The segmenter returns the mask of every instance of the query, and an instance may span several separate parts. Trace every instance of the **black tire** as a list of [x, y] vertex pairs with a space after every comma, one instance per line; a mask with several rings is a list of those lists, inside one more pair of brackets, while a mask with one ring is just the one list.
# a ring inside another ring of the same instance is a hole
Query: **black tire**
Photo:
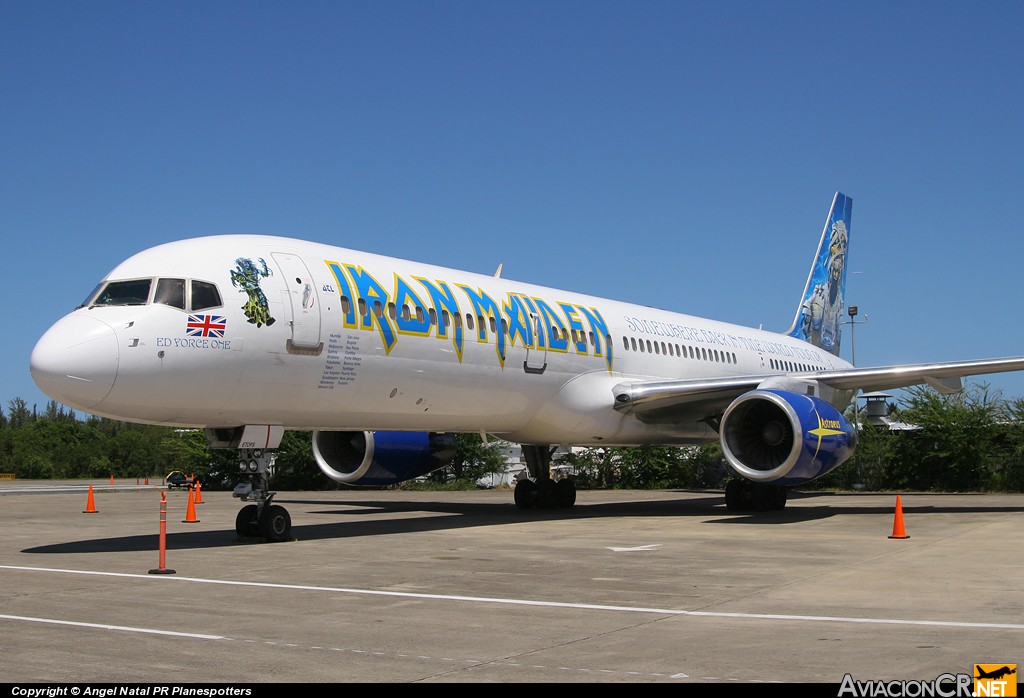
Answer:
[[537, 480], [537, 508], [544, 509], [553, 509], [559, 506], [557, 485], [555, 481], [549, 478]]
[[259, 533], [269, 542], [283, 542], [291, 539], [291, 523], [290, 516], [284, 507], [277, 505], [265, 506], [259, 522]]
[[750, 509], [745, 503], [744, 490], [745, 484], [739, 480], [733, 479], [726, 482], [725, 493], [726, 508], [730, 512], [742, 512]]
[[522, 510], [528, 510], [534, 508], [537, 503], [537, 486], [533, 481], [526, 479], [517, 481], [514, 491], [514, 500], [517, 507]]
[[785, 487], [759, 483], [755, 483], [753, 489], [753, 495], [754, 509], [761, 512], [770, 511], [777, 511], [785, 508], [787, 497], [787, 490]]
[[241, 537], [255, 537], [259, 535], [258, 526], [258, 507], [254, 504], [249, 504], [240, 509], [236, 517], [236, 533]]
[[564, 479], [557, 482], [556, 489], [557, 504], [559, 508], [572, 508], [575, 504], [577, 492], [573, 480], [569, 479]]

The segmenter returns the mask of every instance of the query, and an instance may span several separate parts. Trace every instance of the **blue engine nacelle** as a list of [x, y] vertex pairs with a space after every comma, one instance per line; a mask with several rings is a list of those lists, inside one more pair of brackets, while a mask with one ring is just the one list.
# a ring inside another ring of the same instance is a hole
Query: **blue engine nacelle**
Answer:
[[312, 449], [314, 457], [322, 472], [333, 480], [351, 485], [370, 486], [382, 486], [394, 484], [427, 474], [446, 465], [455, 456], [455, 434], [400, 432], [366, 432], [315, 431], [312, 436]]
[[780, 390], [758, 389], [740, 396], [727, 409], [721, 421], [720, 438], [724, 453], [730, 465], [737, 474], [751, 481], [779, 485], [794, 485], [806, 482], [830, 472], [853, 455], [856, 445], [856, 431], [835, 407], [817, 397]]

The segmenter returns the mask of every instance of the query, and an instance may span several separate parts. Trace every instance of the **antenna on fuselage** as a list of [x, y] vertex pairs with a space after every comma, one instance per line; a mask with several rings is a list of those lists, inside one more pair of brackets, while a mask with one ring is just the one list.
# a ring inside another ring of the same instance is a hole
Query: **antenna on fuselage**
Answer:
[[502, 271], [502, 263], [499, 263], [499, 264], [493, 276], [496, 279], [500, 278], [500, 275]]

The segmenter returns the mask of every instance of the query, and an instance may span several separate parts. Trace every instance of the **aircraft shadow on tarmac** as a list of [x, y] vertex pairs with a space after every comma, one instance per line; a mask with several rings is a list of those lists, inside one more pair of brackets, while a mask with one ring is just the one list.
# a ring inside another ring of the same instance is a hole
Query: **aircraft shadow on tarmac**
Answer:
[[[341, 499], [335, 502], [279, 497], [276, 501], [283, 505], [316, 505], [320, 509], [301, 512], [301, 518], [293, 524], [293, 541], [363, 537], [548, 521], [615, 517], [639, 517], [722, 516], [702, 522], [713, 524], [774, 526], [818, 520], [839, 515], [892, 515], [894, 506], [829, 505], [788, 507], [782, 511], [734, 513], [726, 512], [721, 492], [702, 492], [686, 498], [588, 504], [579, 501], [573, 509], [520, 511], [511, 502], [506, 506], [494, 503], [373, 500], [353, 501]], [[138, 552], [156, 550], [158, 538], [155, 533], [66, 542], [24, 549], [23, 553], [46, 554]], [[192, 530], [167, 534], [167, 550], [214, 548], [260, 543], [263, 539], [242, 539], [231, 528], [210, 531]], [[958, 494], [954, 503], [943, 506], [902, 504], [904, 514], [994, 512], [1024, 512], [1024, 505], [996, 507], [970, 504], [969, 495]], [[361, 516], [400, 515], [404, 513], [428, 513], [426, 517], [382, 518], [360, 521], [351, 518]], [[838, 494], [792, 492], [790, 502], [824, 496], [835, 498]], [[312, 517], [334, 517], [343, 516], [348, 520], [309, 524]]]

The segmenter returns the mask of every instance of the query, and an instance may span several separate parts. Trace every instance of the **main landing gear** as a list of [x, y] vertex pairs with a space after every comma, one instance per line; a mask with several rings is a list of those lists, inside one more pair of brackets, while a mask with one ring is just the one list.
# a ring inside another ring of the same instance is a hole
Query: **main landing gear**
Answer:
[[744, 479], [734, 478], [726, 482], [725, 495], [727, 510], [731, 512], [768, 511], [781, 510], [785, 508], [787, 499], [787, 487], [753, 482]]
[[241, 471], [249, 476], [250, 482], [237, 484], [232, 495], [246, 502], [256, 502], [243, 507], [238, 513], [235, 524], [237, 534], [242, 538], [262, 537], [268, 542], [281, 542], [291, 540], [291, 521], [290, 516], [284, 507], [271, 503], [276, 493], [269, 491], [268, 470], [274, 461], [275, 455], [267, 449], [241, 449], [239, 465]]
[[557, 480], [551, 479], [550, 468], [552, 456], [555, 450], [547, 445], [533, 445], [523, 444], [522, 448], [526, 461], [529, 478], [519, 480], [516, 484], [514, 492], [514, 500], [517, 507], [522, 510], [535, 509], [572, 508], [576, 500], [576, 490], [574, 482], [568, 477]]

